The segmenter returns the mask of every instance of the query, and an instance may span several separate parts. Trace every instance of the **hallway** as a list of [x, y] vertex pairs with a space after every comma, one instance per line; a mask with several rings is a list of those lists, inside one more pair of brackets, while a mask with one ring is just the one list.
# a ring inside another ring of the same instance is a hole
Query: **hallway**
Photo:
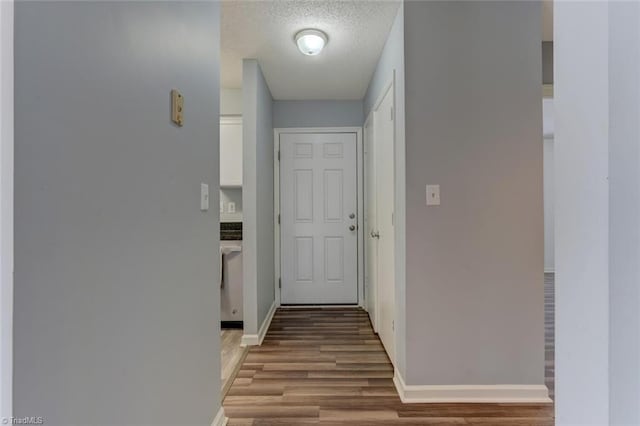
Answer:
[[251, 348], [223, 404], [230, 426], [255, 424], [288, 425], [314, 424], [331, 425], [346, 424], [375, 425], [477, 424], [492, 425], [553, 425], [553, 404], [402, 404], [393, 385], [393, 369], [378, 338], [372, 329], [366, 312], [357, 308], [307, 309], [280, 309], [276, 312], [263, 344]]

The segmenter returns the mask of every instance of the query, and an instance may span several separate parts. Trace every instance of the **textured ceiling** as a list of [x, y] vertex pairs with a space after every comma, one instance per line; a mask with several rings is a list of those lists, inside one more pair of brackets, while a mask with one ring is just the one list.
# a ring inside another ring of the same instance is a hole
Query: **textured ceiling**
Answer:
[[[266, 1], [229, 0], [222, 3], [222, 67], [221, 72], [222, 88], [240, 88], [242, 80], [242, 58], [257, 58], [265, 77], [274, 98], [280, 100], [309, 99], [361, 99], [364, 95], [398, 9], [399, 2], [393, 1], [277, 0]], [[317, 56], [305, 56], [298, 51], [293, 39], [296, 32], [308, 27], [320, 29], [328, 34], [329, 42], [321, 54]]]

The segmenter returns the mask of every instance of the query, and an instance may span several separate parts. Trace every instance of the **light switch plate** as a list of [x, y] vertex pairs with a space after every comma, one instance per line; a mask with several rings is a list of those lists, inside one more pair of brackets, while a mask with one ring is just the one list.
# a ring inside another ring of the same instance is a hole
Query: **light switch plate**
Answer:
[[201, 211], [207, 211], [209, 208], [209, 188], [208, 184], [202, 183], [201, 184], [201, 202], [200, 207]]
[[431, 206], [440, 205], [440, 185], [426, 185], [426, 204], [427, 206]]
[[228, 213], [235, 213], [236, 211], [236, 206], [234, 202], [229, 202], [228, 205]]

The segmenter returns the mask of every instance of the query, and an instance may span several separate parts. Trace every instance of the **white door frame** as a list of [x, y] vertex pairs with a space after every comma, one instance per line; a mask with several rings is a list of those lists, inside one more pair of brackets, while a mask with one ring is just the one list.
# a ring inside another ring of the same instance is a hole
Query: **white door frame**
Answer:
[[[367, 295], [367, 305], [365, 309], [371, 315], [368, 304], [370, 301], [369, 295], [376, 295], [372, 298], [375, 305], [373, 311], [373, 318], [370, 318], [374, 332], [378, 333], [378, 320], [379, 316], [378, 303], [378, 293], [377, 280], [374, 280], [374, 285], [369, 287]], [[364, 137], [364, 130], [370, 125], [375, 126], [374, 112], [382, 101], [384, 96], [379, 99], [377, 99], [366, 119], [363, 126], [363, 139]], [[365, 232], [364, 236], [363, 249], [364, 260], [365, 264], [363, 268], [367, 268], [366, 261], [366, 253], [365, 253], [367, 245], [366, 240], [369, 236]], [[363, 163], [363, 180], [366, 179], [364, 167], [367, 163], [366, 158]], [[388, 84], [383, 89], [383, 96], [388, 91]], [[375, 138], [375, 131], [373, 127], [371, 127], [373, 137]], [[368, 207], [363, 205], [363, 211]], [[374, 138], [373, 144], [375, 147], [375, 140]], [[365, 273], [363, 269], [363, 278]], [[363, 158], [364, 156], [364, 148], [363, 150]], [[363, 147], [364, 145], [364, 138], [363, 140]], [[363, 192], [364, 194], [364, 187]], [[364, 226], [364, 219], [363, 224]]]
[[14, 5], [13, 0], [0, 0], [0, 135], [0, 238], [0, 344], [0, 418], [10, 418], [12, 414], [13, 334], [13, 257], [14, 253], [13, 238], [14, 156], [14, 49]]
[[358, 300], [357, 305], [366, 309], [364, 290], [364, 260], [363, 193], [363, 154], [362, 127], [310, 127], [308, 128], [274, 128], [274, 234], [275, 284], [275, 295], [276, 307], [281, 305], [280, 285], [281, 279], [281, 262], [280, 227], [279, 219], [280, 211], [280, 163], [279, 159], [280, 143], [280, 134], [331, 133], [352, 133], [356, 135], [357, 165], [357, 216], [358, 220], [357, 239], [357, 286]]

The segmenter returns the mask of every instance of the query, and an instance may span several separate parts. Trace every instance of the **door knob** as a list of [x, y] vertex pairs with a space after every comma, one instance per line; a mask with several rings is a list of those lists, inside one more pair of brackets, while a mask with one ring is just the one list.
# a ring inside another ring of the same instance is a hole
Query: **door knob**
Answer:
[[356, 229], [355, 225], [350, 225], [349, 228], [350, 231], [354, 231]]
[[353, 213], [352, 212], [349, 216], [349, 218], [354, 219], [355, 218], [355, 214]]
[[379, 232], [377, 232], [371, 231], [370, 234], [372, 238], [378, 238], [380, 237]]

